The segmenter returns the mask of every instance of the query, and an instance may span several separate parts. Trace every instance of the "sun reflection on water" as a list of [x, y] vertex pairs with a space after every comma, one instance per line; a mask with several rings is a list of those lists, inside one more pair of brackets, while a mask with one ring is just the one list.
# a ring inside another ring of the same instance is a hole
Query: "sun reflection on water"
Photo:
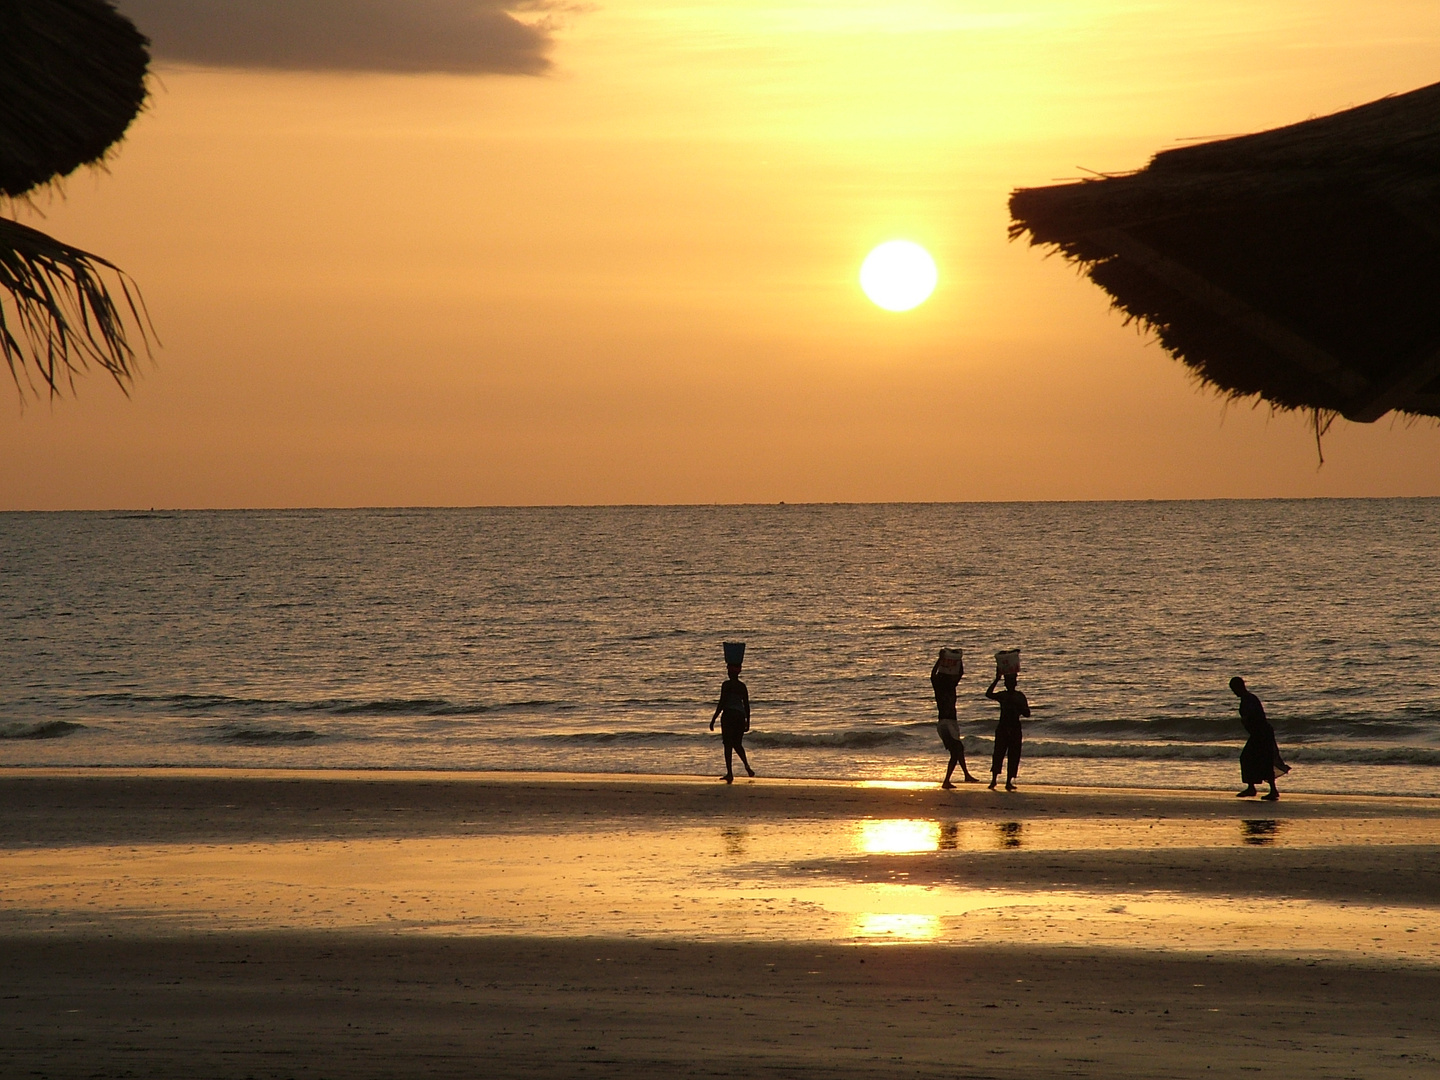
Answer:
[[933, 852], [939, 849], [941, 837], [941, 827], [939, 822], [919, 819], [880, 819], [860, 821], [857, 828], [856, 845], [861, 852], [868, 854], [895, 854]]

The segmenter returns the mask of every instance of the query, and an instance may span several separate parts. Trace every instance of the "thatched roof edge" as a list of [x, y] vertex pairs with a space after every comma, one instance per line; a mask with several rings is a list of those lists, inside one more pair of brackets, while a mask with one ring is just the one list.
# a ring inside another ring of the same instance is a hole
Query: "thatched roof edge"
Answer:
[[6, 106], [0, 113], [0, 195], [16, 197], [103, 158], [139, 112], [147, 96], [148, 39], [107, 0], [0, 0], [0, 99]]
[[[1116, 310], [1149, 330], [1205, 384], [1232, 398], [1262, 397], [1278, 409], [1320, 410], [1367, 422], [1392, 409], [1415, 415], [1440, 416], [1440, 320], [1432, 297], [1440, 288], [1440, 88], [1439, 84], [1333, 115], [1266, 132], [1161, 152], [1142, 171], [1012, 192], [1010, 235], [1059, 252], [1107, 292]], [[1366, 289], [1365, 321], [1343, 322], [1351, 287]], [[1316, 274], [1312, 293], [1282, 287], [1291, 274]], [[1327, 258], [1312, 249], [1331, 235], [1339, 245]]]

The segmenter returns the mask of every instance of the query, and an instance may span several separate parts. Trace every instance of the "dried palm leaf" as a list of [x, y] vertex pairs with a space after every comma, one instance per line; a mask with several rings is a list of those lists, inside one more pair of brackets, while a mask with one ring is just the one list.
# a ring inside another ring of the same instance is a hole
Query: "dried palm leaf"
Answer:
[[[64, 243], [28, 226], [0, 217], [0, 351], [24, 400], [27, 389], [40, 394], [35, 375], [53, 398], [67, 386], [73, 390], [74, 376], [93, 363], [108, 372], [127, 395], [136, 371], [136, 354], [126, 331], [133, 326], [148, 357], [155, 335], [139, 291], [125, 273], [108, 260]], [[123, 302], [118, 305], [106, 278], [110, 279]]]

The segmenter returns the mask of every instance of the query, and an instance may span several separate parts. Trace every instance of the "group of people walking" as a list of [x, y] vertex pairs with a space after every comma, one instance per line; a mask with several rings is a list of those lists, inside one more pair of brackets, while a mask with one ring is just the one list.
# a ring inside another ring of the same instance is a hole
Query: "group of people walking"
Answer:
[[[1268, 783], [1269, 791], [1260, 798], [1270, 802], [1280, 799], [1276, 779], [1290, 770], [1280, 756], [1275, 733], [1257, 696], [1248, 690], [1242, 677], [1231, 678], [1229, 686], [1240, 700], [1239, 714], [1248, 737], [1239, 759], [1244, 787], [1238, 797], [1256, 797], [1258, 783]], [[1022, 721], [1032, 715], [1026, 694], [1017, 689], [1018, 672], [1002, 671], [997, 654], [997, 669], [984, 697], [998, 703], [1000, 710], [992, 753], [989, 789], [996, 789], [1002, 765], [1006, 773], [1005, 791], [1015, 791], [1023, 740]], [[709, 725], [712, 732], [720, 720], [726, 768], [723, 780], [733, 784], [732, 756], [737, 754], [749, 777], [755, 775], [743, 748], [743, 735], [750, 730], [750, 704], [747, 685], [739, 679], [744, 652], [744, 644], [726, 643], [727, 675]], [[958, 765], [965, 783], [981, 782], [968, 770], [957, 710], [958, 685], [964, 673], [962, 657], [943, 649], [933, 666], [930, 677], [938, 712], [938, 734], [950, 757], [941, 788], [955, 789], [952, 778]], [[1004, 690], [996, 690], [1003, 680]]]

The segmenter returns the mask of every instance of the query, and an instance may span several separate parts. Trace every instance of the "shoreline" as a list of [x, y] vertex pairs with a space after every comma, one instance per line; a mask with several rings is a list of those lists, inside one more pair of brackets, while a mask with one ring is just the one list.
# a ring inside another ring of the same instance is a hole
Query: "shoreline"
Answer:
[[1168, 816], [1220, 817], [1273, 816], [1418, 816], [1440, 820], [1440, 796], [1286, 793], [1278, 802], [1236, 798], [1232, 789], [1117, 787], [1025, 783], [1016, 791], [988, 790], [984, 784], [959, 784], [947, 791], [934, 781], [839, 780], [826, 778], [740, 777], [730, 786], [709, 775], [513, 771], [93, 766], [73, 767], [0, 765], [0, 804], [16, 789], [64, 791], [80, 787], [181, 792], [220, 788], [281, 793], [304, 790], [432, 793], [416, 801], [417, 808], [440, 805], [433, 793], [480, 796], [472, 805], [485, 806], [494, 798], [527, 791], [595, 797], [608, 810], [628, 815], [647, 811], [729, 813], [734, 808], [771, 813], [802, 809], [823, 816], [849, 816], [865, 808], [887, 812], [903, 809], [1031, 814], [1079, 811], [1104, 814], [1161, 811]]
[[[266, 778], [339, 779], [386, 778], [401, 780], [533, 779], [537, 782], [596, 782], [713, 783], [720, 779], [721, 764], [691, 772], [654, 772], [650, 770], [469, 768], [427, 768], [423, 766], [342, 765], [317, 767], [310, 765], [251, 765], [152, 763], [83, 763], [23, 762], [0, 762], [0, 778], [7, 776], [231, 776], [258, 779]], [[1089, 766], [1134, 765], [1124, 757], [1087, 757], [1083, 759], [1042, 759], [1031, 763], [1031, 776], [1020, 776], [1020, 792], [1147, 792], [1159, 795], [1233, 795], [1241, 785], [1237, 770], [1226, 768], [1223, 780], [1214, 775], [1157, 783], [1135, 782], [1126, 779], [1062, 780], [1034, 776], [1034, 771], [1057, 761], [1084, 760]], [[756, 780], [789, 785], [867, 786], [912, 789], [939, 788], [945, 758], [926, 755], [927, 768], [920, 772], [909, 762], [889, 775], [791, 775], [762, 770]], [[1431, 792], [1428, 785], [1402, 785], [1396, 789], [1296, 789], [1295, 776], [1282, 779], [1283, 798], [1341, 799], [1351, 797], [1440, 802], [1440, 789]], [[1354, 779], [1364, 783], [1363, 769], [1435, 769], [1432, 765], [1326, 765], [1309, 768], [1355, 770]]]
[[[254, 780], [341, 780], [364, 781], [384, 779], [407, 782], [571, 783], [727, 786], [713, 773], [651, 773], [643, 772], [486, 769], [352, 768], [159, 765], [96, 765], [0, 764], [0, 783], [11, 777], [32, 776], [59, 779], [110, 776], [132, 779], [179, 777], [188, 779], [231, 778]], [[1233, 795], [1240, 782], [1228, 787], [1150, 787], [1119, 785], [1054, 784], [1042, 781], [1023, 781], [1013, 794], [996, 789], [994, 795], [1042, 793], [1196, 797]], [[818, 789], [857, 789], [943, 792], [938, 780], [901, 780], [760, 775], [753, 778], [736, 775], [734, 790], [746, 786], [812, 786]], [[1440, 806], [1440, 796], [1286, 791], [1281, 802], [1300, 800], [1316, 801], [1375, 800]], [[957, 785], [952, 794], [987, 790], [985, 784]]]

